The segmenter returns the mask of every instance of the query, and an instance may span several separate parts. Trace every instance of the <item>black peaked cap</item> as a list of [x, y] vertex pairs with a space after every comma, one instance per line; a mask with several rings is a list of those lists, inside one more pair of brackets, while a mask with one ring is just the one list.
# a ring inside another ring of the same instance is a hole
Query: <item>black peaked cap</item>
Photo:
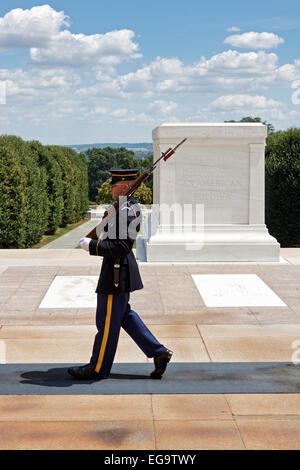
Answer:
[[119, 181], [131, 180], [135, 180], [137, 177], [138, 169], [120, 169], [116, 170], [112, 169], [108, 171], [111, 173], [111, 181], [108, 183], [111, 185], [116, 183]]

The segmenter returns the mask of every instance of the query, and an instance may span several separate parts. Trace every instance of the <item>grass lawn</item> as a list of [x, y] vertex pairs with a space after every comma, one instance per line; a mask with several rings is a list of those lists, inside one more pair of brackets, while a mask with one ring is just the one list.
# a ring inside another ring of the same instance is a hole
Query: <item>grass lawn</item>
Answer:
[[32, 246], [31, 248], [41, 248], [56, 239], [81, 225], [89, 220], [88, 218], [83, 218], [85, 219], [81, 219], [78, 223], [70, 224], [65, 227], [60, 227], [57, 229], [55, 234], [51, 235], [44, 235], [40, 241], [40, 242]]

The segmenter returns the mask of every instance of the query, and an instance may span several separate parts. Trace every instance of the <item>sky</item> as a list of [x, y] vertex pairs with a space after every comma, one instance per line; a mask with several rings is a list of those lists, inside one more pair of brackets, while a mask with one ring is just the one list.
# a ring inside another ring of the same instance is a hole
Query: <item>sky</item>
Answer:
[[300, 126], [300, 7], [298, 1], [256, 0], [241, 2], [231, 0], [203, 2], [199, 0], [65, 0], [43, 2], [20, 0], [1, 0], [0, 9], [0, 134], [15, 134], [26, 140], [38, 140], [42, 143], [64, 145], [104, 142], [152, 142], [152, 129], [161, 124], [169, 122], [221, 122], [232, 119], [238, 120], [245, 116], [260, 117], [279, 130]]

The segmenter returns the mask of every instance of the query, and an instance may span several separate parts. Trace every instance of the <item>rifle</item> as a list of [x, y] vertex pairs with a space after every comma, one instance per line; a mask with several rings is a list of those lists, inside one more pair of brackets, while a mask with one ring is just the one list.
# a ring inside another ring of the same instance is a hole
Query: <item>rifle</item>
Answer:
[[[184, 138], [183, 140], [172, 149], [171, 147], [161, 155], [161, 157], [156, 160], [151, 167], [146, 170], [137, 178], [130, 185], [120, 196], [121, 197], [128, 197], [132, 195], [146, 178], [153, 172], [159, 162], [163, 157], [164, 161], [165, 161], [172, 156], [175, 152], [188, 138]], [[86, 235], [87, 238], [98, 239], [98, 238], [106, 225], [111, 219], [119, 208], [119, 198], [105, 211], [105, 212], [101, 221], [95, 228]]]

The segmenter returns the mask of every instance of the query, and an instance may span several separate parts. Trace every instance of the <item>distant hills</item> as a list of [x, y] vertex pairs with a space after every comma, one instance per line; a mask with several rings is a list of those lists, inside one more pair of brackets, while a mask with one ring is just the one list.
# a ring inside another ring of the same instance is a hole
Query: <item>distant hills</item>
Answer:
[[145, 158], [150, 156], [153, 152], [153, 143], [142, 143], [94, 143], [90, 144], [72, 145], [66, 146], [73, 149], [78, 153], [82, 152], [86, 152], [89, 148], [103, 148], [108, 147], [117, 148], [124, 147], [129, 150], [134, 152], [136, 158]]

